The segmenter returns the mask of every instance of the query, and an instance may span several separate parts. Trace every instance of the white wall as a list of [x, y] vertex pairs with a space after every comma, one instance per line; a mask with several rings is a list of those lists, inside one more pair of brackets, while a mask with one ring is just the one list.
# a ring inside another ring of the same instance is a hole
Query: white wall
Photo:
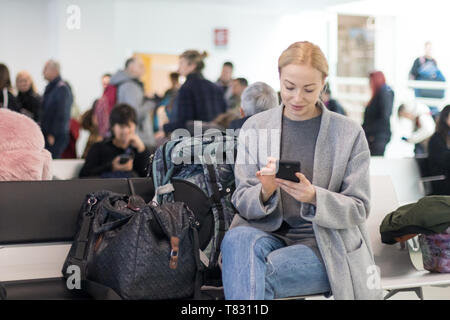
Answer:
[[[325, 6], [320, 11], [302, 10], [300, 3], [296, 8], [293, 2], [289, 2], [289, 6], [277, 6], [278, 10], [271, 10], [267, 2], [261, 7], [247, 5], [236, 7], [236, 2], [229, 5], [222, 1], [197, 1], [193, 3], [185, 1], [72, 0], [0, 0], [0, 38], [9, 45], [1, 45], [0, 60], [9, 66], [13, 79], [18, 71], [26, 69], [31, 72], [39, 89], [43, 90], [45, 83], [42, 77], [42, 68], [45, 61], [50, 57], [61, 60], [63, 76], [72, 84], [78, 103], [83, 110], [89, 108], [93, 100], [101, 94], [100, 77], [104, 72], [113, 72], [122, 66], [126, 56], [135, 51], [177, 54], [191, 48], [208, 51], [210, 55], [206, 62], [205, 76], [213, 80], [218, 77], [221, 65], [226, 59], [235, 62], [235, 76], [244, 76], [250, 81], [265, 81], [278, 89], [276, 61], [282, 50], [294, 41], [306, 39], [318, 43], [329, 58], [331, 76], [336, 64], [336, 13], [376, 15], [376, 67], [384, 71], [398, 98], [410, 93], [406, 88], [407, 76], [413, 60], [423, 52], [423, 43], [429, 39], [433, 42], [435, 56], [444, 74], [450, 79], [450, 42], [445, 41], [447, 34], [445, 23], [448, 1], [430, 0], [425, 7], [420, 0], [376, 0], [368, 0], [335, 6], [328, 12]], [[81, 30], [70, 30], [66, 28], [67, 6], [75, 4], [81, 8]], [[229, 28], [229, 46], [225, 49], [215, 49], [213, 42], [213, 29], [220, 27]]]
[[48, 35], [51, 34], [50, 27], [51, 21], [47, 19], [49, 7], [46, 0], [31, 0], [25, 1], [5, 0], [1, 0], [0, 5], [0, 63], [5, 63], [8, 67], [11, 74], [12, 81], [15, 82], [15, 75], [22, 70], [28, 70], [32, 75], [38, 88], [42, 90], [45, 84], [42, 74], [43, 63], [48, 59], [55, 44]]
[[[81, 110], [85, 110], [90, 108], [93, 101], [102, 94], [101, 77], [105, 72], [111, 72], [117, 68], [117, 62], [115, 58], [115, 12], [112, 0], [97, 0], [93, 1], [81, 0], [51, 0], [56, 7], [58, 19], [56, 28], [57, 32], [58, 51], [57, 58], [61, 61], [63, 77], [69, 81], [73, 88], [76, 100]], [[73, 4], [79, 5], [81, 12], [81, 20], [80, 29], [67, 29], [66, 24], [69, 15], [66, 11], [68, 7]]]
[[[88, 109], [95, 98], [101, 94], [100, 77], [105, 72], [113, 72], [122, 67], [126, 57], [135, 52], [179, 54], [188, 49], [206, 50], [210, 55], [206, 61], [205, 76], [213, 81], [218, 78], [223, 61], [231, 60], [235, 65], [234, 76], [247, 78], [250, 82], [265, 81], [278, 90], [277, 60], [281, 52], [292, 42], [302, 40], [312, 41], [320, 45], [325, 53], [329, 53], [329, 21], [335, 19], [335, 15], [319, 11], [304, 11], [295, 7], [291, 1], [292, 9], [282, 8], [273, 11], [269, 8], [250, 6], [239, 7], [221, 4], [217, 1], [210, 4], [205, 2], [190, 3], [176, 1], [82, 0], [0, 0], [1, 7], [8, 10], [0, 10], [0, 35], [7, 40], [8, 46], [0, 49], [0, 61], [7, 63], [14, 78], [20, 68], [30, 70], [42, 93], [45, 85], [42, 75], [43, 64], [49, 57], [61, 61], [63, 77], [71, 83], [78, 103], [82, 110]], [[81, 8], [81, 29], [71, 31], [65, 26], [69, 15], [65, 10], [73, 3]], [[229, 29], [229, 43], [226, 49], [214, 48], [213, 29], [222, 27]]]
[[[311, 12], [283, 17], [267, 13], [255, 13], [249, 10], [240, 10], [226, 6], [198, 4], [148, 3], [130, 3], [126, 1], [118, 1], [116, 7], [117, 43], [117, 52], [121, 52], [124, 57], [127, 51], [133, 49], [145, 52], [178, 54], [187, 49], [206, 50], [210, 55], [206, 62], [205, 76], [213, 80], [218, 77], [222, 63], [227, 60], [231, 60], [235, 65], [235, 76], [247, 77], [250, 82], [257, 81], [265, 81], [277, 88], [277, 60], [281, 52], [292, 42], [305, 39], [315, 42], [322, 46], [326, 46], [326, 17], [316, 12]], [[227, 49], [215, 49], [213, 42], [213, 30], [218, 27], [223, 27], [229, 29], [229, 43]]]

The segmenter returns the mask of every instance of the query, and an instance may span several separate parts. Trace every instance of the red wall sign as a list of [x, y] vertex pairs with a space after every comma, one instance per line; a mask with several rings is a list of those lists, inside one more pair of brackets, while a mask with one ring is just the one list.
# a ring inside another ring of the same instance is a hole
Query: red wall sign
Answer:
[[223, 47], [227, 46], [228, 42], [228, 29], [215, 29], [214, 32], [214, 40], [215, 46], [219, 47]]

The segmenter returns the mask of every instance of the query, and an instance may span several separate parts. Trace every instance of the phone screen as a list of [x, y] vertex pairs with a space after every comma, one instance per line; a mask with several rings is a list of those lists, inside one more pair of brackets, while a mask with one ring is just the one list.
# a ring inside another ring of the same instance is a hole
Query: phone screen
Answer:
[[278, 164], [278, 170], [276, 176], [277, 178], [287, 180], [294, 182], [300, 182], [299, 178], [294, 174], [301, 171], [301, 165], [299, 161], [282, 161], [280, 160]]

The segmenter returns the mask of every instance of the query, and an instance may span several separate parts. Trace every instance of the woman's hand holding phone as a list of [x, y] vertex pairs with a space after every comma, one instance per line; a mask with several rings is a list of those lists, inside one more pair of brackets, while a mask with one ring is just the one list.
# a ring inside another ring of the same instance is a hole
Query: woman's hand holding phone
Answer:
[[306, 177], [302, 173], [298, 172], [294, 174], [300, 179], [300, 182], [294, 182], [282, 179], [275, 178], [276, 185], [289, 194], [298, 201], [306, 203], [310, 203], [316, 205], [316, 192], [314, 187]]
[[256, 176], [262, 184], [261, 194], [262, 192], [262, 201], [265, 202], [270, 198], [277, 188], [277, 184], [275, 180], [276, 168], [276, 159], [269, 156], [268, 160], [268, 164], [261, 170], [256, 172]]

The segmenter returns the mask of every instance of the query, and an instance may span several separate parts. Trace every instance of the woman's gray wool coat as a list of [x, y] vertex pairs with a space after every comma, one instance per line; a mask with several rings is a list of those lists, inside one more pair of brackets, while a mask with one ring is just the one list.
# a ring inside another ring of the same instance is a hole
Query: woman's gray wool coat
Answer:
[[[359, 124], [348, 118], [330, 111], [320, 101], [318, 105], [322, 110], [322, 118], [316, 145], [312, 183], [316, 190], [316, 206], [306, 203], [302, 205], [299, 215], [312, 223], [318, 246], [324, 261], [334, 299], [382, 299], [382, 292], [380, 288], [379, 270], [375, 266], [370, 240], [365, 223], [369, 214], [370, 194], [369, 172], [370, 154], [364, 132]], [[282, 208], [279, 188], [264, 206], [260, 200], [261, 185], [255, 173], [266, 165], [268, 155], [279, 159], [283, 105], [252, 116], [244, 123], [239, 136], [238, 152], [235, 164], [236, 189], [231, 200], [239, 212], [233, 220], [231, 228], [241, 225], [251, 226], [269, 232], [277, 230], [283, 221]], [[301, 143], [300, 136], [297, 143]]]

